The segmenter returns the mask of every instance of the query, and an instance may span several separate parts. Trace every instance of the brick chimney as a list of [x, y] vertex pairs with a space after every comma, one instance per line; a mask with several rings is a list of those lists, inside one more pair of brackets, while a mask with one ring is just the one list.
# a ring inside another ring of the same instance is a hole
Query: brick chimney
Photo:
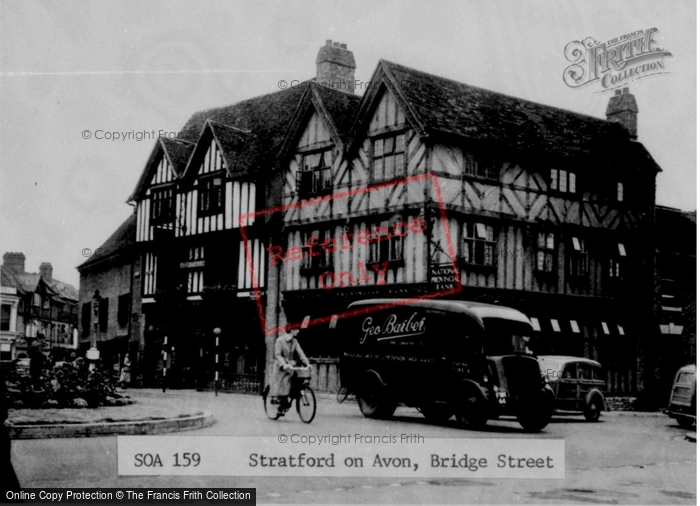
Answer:
[[614, 96], [610, 98], [606, 111], [607, 120], [619, 123], [628, 130], [630, 136], [633, 140], [637, 140], [637, 119], [638, 107], [634, 95], [629, 93], [629, 88], [626, 87], [621, 90], [615, 90]]
[[25, 271], [25, 255], [22, 253], [5, 252], [3, 256], [3, 266], [16, 274], [23, 274]]
[[327, 40], [325, 45], [321, 47], [318, 53], [316, 64], [317, 69], [316, 82], [321, 85], [334, 89], [351, 93], [354, 93], [355, 85], [355, 70], [356, 66], [354, 56], [352, 52], [348, 50], [346, 44]]
[[53, 281], [52, 275], [53, 271], [53, 269], [51, 263], [46, 262], [42, 262], [39, 268], [39, 272], [42, 278], [46, 281], [50, 283]]

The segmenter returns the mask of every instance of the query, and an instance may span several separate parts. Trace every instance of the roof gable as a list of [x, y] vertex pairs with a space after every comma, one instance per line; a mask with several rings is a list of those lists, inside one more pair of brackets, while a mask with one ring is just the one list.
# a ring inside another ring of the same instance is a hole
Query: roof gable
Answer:
[[338, 145], [340, 141], [337, 134], [318, 111], [312, 105], [306, 115], [307, 120], [303, 123], [303, 127], [300, 131], [299, 139], [296, 143], [297, 149], [311, 149], [332, 143]]
[[360, 102], [360, 97], [321, 86], [309, 86], [300, 103], [287, 131], [287, 135], [280, 150], [279, 159], [283, 160], [299, 147], [300, 142], [313, 149], [312, 145], [315, 141], [319, 145], [325, 141], [332, 141], [335, 146], [343, 150], [350, 131], [357, 107]]
[[128, 198], [127, 202], [133, 202], [141, 199], [151, 185], [171, 182], [181, 177], [194, 147], [194, 143], [179, 139], [171, 139], [161, 137], [156, 142], [132, 195]]
[[364, 95], [357, 107], [349, 134], [348, 150], [351, 151], [363, 141], [367, 134], [373, 127], [372, 122], [379, 123], [378, 115], [380, 110], [386, 115], [390, 108], [393, 112], [392, 117], [393, 122], [401, 122], [411, 127], [423, 137], [428, 135], [424, 124], [418, 116], [410, 103], [402, 93], [401, 89], [394, 76], [385, 69], [384, 61], [380, 60], [379, 64], [375, 70], [368, 85], [368, 90]]
[[218, 123], [208, 118], [204, 124], [202, 131], [185, 170], [185, 176], [189, 181], [200, 175], [223, 170], [230, 176], [245, 174], [256, 171], [259, 167], [258, 163], [260, 158], [259, 143], [255, 135], [250, 132]]
[[389, 89], [385, 89], [377, 98], [378, 99], [369, 123], [368, 128], [369, 132], [378, 132], [390, 128], [399, 127], [404, 126], [407, 122], [403, 106], [396, 100]]

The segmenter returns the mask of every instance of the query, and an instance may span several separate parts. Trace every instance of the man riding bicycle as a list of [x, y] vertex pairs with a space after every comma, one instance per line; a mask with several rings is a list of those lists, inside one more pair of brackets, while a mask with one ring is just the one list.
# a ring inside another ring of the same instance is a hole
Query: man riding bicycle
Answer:
[[293, 372], [293, 368], [302, 364], [307, 367], [310, 365], [308, 360], [295, 336], [298, 334], [298, 330], [290, 331], [289, 326], [285, 326], [283, 333], [277, 339], [275, 345], [275, 356], [273, 380], [270, 393], [272, 397], [271, 402], [278, 405], [278, 411], [280, 416], [285, 414], [290, 405], [289, 393], [290, 394]]

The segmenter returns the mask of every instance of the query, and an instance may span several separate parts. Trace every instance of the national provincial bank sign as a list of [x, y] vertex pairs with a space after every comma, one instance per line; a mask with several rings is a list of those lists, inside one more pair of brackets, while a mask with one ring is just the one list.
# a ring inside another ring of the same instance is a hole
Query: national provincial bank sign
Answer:
[[431, 265], [430, 272], [430, 281], [438, 291], [447, 290], [451, 290], [457, 288], [459, 281], [457, 277], [459, 274], [459, 270], [451, 263], [443, 264]]

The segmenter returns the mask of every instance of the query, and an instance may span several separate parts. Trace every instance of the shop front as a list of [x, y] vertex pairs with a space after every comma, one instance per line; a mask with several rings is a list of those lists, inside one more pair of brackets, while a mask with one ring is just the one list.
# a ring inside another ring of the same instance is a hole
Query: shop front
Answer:
[[[638, 365], [633, 352], [639, 344], [637, 340], [642, 326], [641, 321], [632, 317], [630, 306], [614, 299], [582, 297], [489, 288], [463, 286], [453, 293], [435, 298], [441, 300], [458, 300], [482, 302], [515, 308], [530, 317], [534, 332], [531, 349], [538, 355], [567, 355], [589, 358], [601, 362], [605, 369], [609, 392], [620, 395], [631, 395], [637, 392]], [[300, 323], [304, 329], [301, 345], [316, 368], [316, 389], [334, 392], [338, 391], [338, 362], [342, 351], [339, 343], [330, 338], [329, 326], [335, 325], [333, 315], [342, 314], [353, 301], [374, 298], [399, 298], [434, 297], [438, 287], [435, 283], [426, 283], [310, 290], [283, 292], [283, 307], [288, 323]]]
[[196, 299], [176, 294], [160, 294], [152, 304], [143, 305], [145, 318], [143, 365], [143, 381], [146, 386], [157, 386], [161, 384], [165, 367], [169, 388], [181, 388], [214, 389], [216, 380], [218, 389], [252, 393], [261, 391], [262, 373], [264, 366], [264, 340], [255, 302], [248, 297], [239, 297], [239, 292], [231, 289], [220, 288], [203, 291]]

